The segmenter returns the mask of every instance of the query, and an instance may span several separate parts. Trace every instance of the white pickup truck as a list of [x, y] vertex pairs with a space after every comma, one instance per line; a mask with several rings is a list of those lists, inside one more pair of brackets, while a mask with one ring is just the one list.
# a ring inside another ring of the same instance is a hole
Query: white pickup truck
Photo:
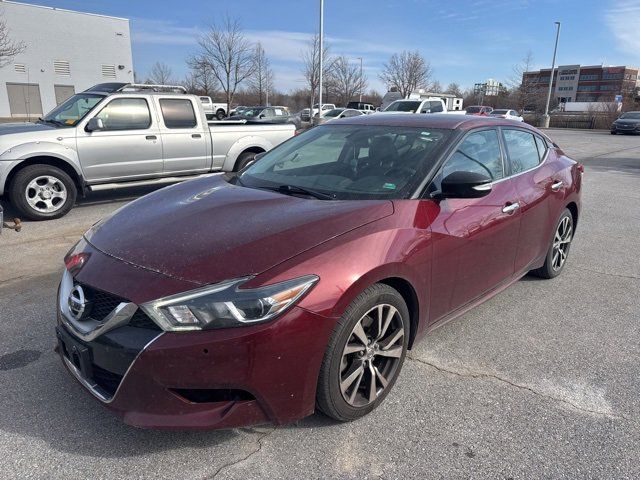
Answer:
[[448, 111], [446, 104], [441, 98], [435, 97], [430, 97], [425, 99], [403, 99], [395, 100], [377, 114], [388, 114], [411, 113], [421, 114], [436, 113], [464, 114], [464, 111]]
[[216, 103], [212, 101], [211, 97], [207, 96], [200, 96], [199, 98], [201, 102], [207, 119], [210, 120], [214, 119], [221, 120], [228, 116], [227, 113], [227, 105], [223, 103]]
[[175, 182], [219, 171], [237, 171], [253, 161], [256, 155], [268, 150], [295, 135], [295, 126], [290, 124], [252, 124], [248, 122], [208, 122], [199, 97], [182, 93], [181, 87], [155, 86], [112, 83], [99, 85], [73, 96], [35, 123], [0, 124], [0, 195], [5, 195], [25, 219], [40, 220], [58, 218], [69, 212], [78, 196], [91, 191], [130, 186]]

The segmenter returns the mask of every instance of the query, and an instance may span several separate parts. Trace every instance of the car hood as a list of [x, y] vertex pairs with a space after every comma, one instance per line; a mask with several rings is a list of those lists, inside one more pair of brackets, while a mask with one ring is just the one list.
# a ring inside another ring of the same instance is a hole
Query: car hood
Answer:
[[393, 203], [385, 200], [365, 201], [331, 201], [302, 198], [264, 190], [252, 189], [229, 184], [221, 175], [187, 182], [163, 189], [136, 200], [97, 224], [85, 234], [86, 240], [100, 251], [128, 263], [184, 280], [200, 284], [208, 284], [261, 273], [286, 260], [337, 236], [393, 213]]
[[633, 119], [629, 118], [631, 119], [617, 119], [614, 123], [618, 124], [629, 125], [635, 125], [640, 124], [640, 119]]
[[43, 131], [47, 131], [56, 130], [55, 126], [48, 125], [23, 122], [24, 123], [12, 123], [0, 124], [0, 135], [18, 134], [27, 133], [35, 133]]

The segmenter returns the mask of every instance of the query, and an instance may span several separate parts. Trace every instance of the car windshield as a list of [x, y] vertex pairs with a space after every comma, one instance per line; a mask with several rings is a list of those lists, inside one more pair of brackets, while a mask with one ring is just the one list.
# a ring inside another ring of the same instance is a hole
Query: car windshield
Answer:
[[312, 129], [271, 150], [241, 174], [236, 181], [241, 185], [256, 188], [263, 188], [298, 193], [304, 191], [313, 192], [312, 196], [339, 200], [392, 199], [408, 198], [433, 166], [452, 131], [442, 129], [390, 126], [356, 125], [336, 125], [327, 124]]
[[411, 112], [415, 112], [420, 106], [421, 102], [419, 101], [395, 101], [388, 106], [385, 111]]
[[640, 120], [640, 112], [628, 112], [619, 117], [622, 119], [631, 119]]
[[508, 113], [508, 110], [498, 109], [500, 110], [493, 110], [491, 113], [491, 115], [504, 115]]
[[265, 109], [263, 108], [247, 108], [242, 110], [242, 115], [246, 117], [256, 117]]
[[98, 94], [81, 93], [73, 96], [55, 108], [41, 119], [43, 123], [51, 123], [59, 126], [68, 127], [74, 126], [105, 97]]
[[344, 110], [345, 109], [334, 109], [325, 113], [323, 116], [328, 117], [336, 117], [340, 115]]

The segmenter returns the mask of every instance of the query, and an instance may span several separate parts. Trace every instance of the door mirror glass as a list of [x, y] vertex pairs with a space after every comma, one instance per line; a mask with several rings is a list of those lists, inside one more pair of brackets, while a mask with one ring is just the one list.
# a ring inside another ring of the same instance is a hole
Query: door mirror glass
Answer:
[[104, 129], [104, 124], [102, 119], [94, 117], [89, 120], [85, 128], [86, 131], [91, 132]]
[[478, 198], [488, 195], [491, 191], [492, 187], [490, 178], [479, 173], [462, 171], [456, 171], [443, 178], [441, 184], [441, 191], [439, 196], [442, 198]]

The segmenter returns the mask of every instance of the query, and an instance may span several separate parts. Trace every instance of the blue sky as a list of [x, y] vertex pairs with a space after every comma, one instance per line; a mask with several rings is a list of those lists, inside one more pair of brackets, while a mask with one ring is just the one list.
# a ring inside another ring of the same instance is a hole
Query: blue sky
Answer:
[[[354, 60], [362, 56], [370, 87], [383, 91], [384, 87], [377, 77], [382, 64], [395, 52], [418, 49], [430, 62], [436, 79], [444, 85], [455, 81], [465, 87], [491, 77], [507, 83], [514, 67], [530, 49], [536, 68], [550, 66], [555, 32], [554, 20], [563, 21], [557, 62], [561, 64], [599, 64], [640, 66], [640, 0], [325, 0], [325, 34], [333, 53], [346, 55]], [[261, 41], [274, 66], [277, 88], [284, 91], [303, 86], [300, 58], [310, 35], [317, 30], [319, 0], [183, 0], [179, 1], [133, 0], [34, 0], [29, 3], [130, 18], [135, 70], [143, 78], [156, 60], [169, 65], [179, 78], [186, 73], [185, 58], [197, 49], [195, 37], [226, 13], [240, 19], [249, 39]]]

